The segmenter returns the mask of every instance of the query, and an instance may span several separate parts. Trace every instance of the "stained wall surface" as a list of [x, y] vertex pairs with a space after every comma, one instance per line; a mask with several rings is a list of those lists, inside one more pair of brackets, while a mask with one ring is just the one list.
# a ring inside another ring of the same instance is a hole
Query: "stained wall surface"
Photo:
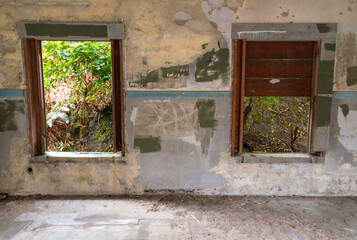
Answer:
[[[205, 1], [193, 0], [105, 0], [101, 1], [45, 0], [2, 0], [0, 7], [0, 193], [19, 194], [87, 195], [135, 193], [172, 190], [179, 191], [192, 191], [203, 194], [286, 195], [357, 195], [357, 79], [357, 0], [318, 0], [314, 1], [214, 0]], [[122, 23], [125, 27], [124, 49], [125, 111], [125, 132], [127, 148], [126, 156], [118, 160], [95, 158], [74, 160], [70, 158], [42, 161], [31, 159], [29, 149], [26, 91], [26, 81], [23, 66], [22, 44], [17, 27], [18, 22]], [[230, 157], [231, 119], [231, 94], [233, 62], [232, 41], [232, 23], [338, 23], [337, 43], [323, 43], [325, 65], [320, 67], [334, 67], [332, 92], [320, 92], [322, 98], [328, 98], [327, 113], [329, 128], [320, 128], [319, 136], [326, 136], [319, 139], [328, 143], [325, 160], [319, 163], [268, 163], [241, 163], [241, 157]]]

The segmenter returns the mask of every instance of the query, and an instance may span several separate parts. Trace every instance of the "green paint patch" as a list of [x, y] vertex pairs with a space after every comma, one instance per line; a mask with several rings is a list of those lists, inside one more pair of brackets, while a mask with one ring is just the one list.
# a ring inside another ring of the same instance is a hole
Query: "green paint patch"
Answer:
[[228, 48], [224, 48], [217, 51], [215, 51], [215, 49], [206, 53], [197, 59], [195, 75], [195, 78], [196, 82], [209, 82], [217, 79], [224, 73], [228, 72], [229, 66], [229, 52]]
[[162, 72], [162, 77], [165, 78], [179, 78], [183, 76], [188, 76], [189, 74], [189, 69], [188, 65], [179, 65], [177, 66], [167, 67], [163, 67], [161, 68]]
[[0, 120], [0, 132], [9, 131], [16, 131], [17, 129], [17, 125], [15, 121], [15, 116], [16, 112], [19, 112], [24, 113], [24, 101], [22, 100], [3, 100], [5, 101], [0, 101], [0, 111], [1, 115]]
[[316, 126], [319, 127], [328, 126], [330, 123], [331, 117], [331, 113], [332, 97], [322, 96], [318, 96], [317, 101]]
[[208, 43], [203, 44], [201, 45], [202, 49], [205, 49], [208, 45]]
[[288, 17], [289, 16], [289, 12], [282, 12], [280, 15], [283, 17]]
[[319, 94], [331, 94], [333, 89], [333, 85], [334, 67], [334, 61], [322, 61], [320, 62], [319, 77], [319, 88], [318, 90]]
[[154, 137], [150, 136], [148, 137], [137, 136], [134, 140], [134, 148], [136, 149], [140, 149], [140, 153], [146, 153], [155, 152], [159, 152], [161, 149], [161, 141], [159, 137]]
[[349, 108], [347, 104], [342, 104], [344, 105], [340, 105], [340, 107], [342, 110], [342, 112], [345, 118], [346, 118], [349, 113]]
[[326, 24], [317, 24], [318, 29], [320, 33], [325, 33], [330, 32], [330, 27]]
[[148, 65], [147, 57], [143, 57], [142, 60], [142, 64], [144, 65]]
[[142, 76], [144, 75], [140, 74], [140, 80], [135, 82], [136, 83], [142, 86], [146, 87], [148, 82], [157, 82], [159, 79], [159, 71], [157, 70], [152, 70], [154, 71], [150, 71], [146, 76]]
[[196, 106], [198, 110], [198, 115], [199, 123], [201, 128], [214, 128], [217, 124], [217, 120], [214, 119], [216, 109], [215, 102], [214, 100], [200, 100], [196, 102]]
[[325, 43], [324, 46], [326, 50], [332, 51], [336, 51], [336, 44], [334, 43]]
[[107, 25], [84, 25], [80, 24], [76, 25], [58, 24], [36, 23], [25, 23], [25, 27], [27, 35], [32, 36], [38, 36], [61, 37], [75, 36], [98, 37], [108, 37], [107, 30]]
[[347, 78], [346, 80], [347, 86], [351, 86], [357, 84], [357, 66], [352, 66], [354, 67], [348, 67], [347, 70]]

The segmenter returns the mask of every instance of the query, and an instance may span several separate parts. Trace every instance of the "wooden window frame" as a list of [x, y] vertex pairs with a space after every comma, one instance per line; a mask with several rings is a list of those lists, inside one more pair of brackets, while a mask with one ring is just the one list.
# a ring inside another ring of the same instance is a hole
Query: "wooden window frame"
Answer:
[[[30, 151], [32, 157], [42, 155], [46, 152], [46, 129], [44, 95], [43, 81], [42, 64], [41, 41], [47, 39], [23, 38], [24, 62], [27, 90], [28, 111], [29, 127]], [[112, 87], [113, 119], [113, 143], [115, 152], [121, 152], [122, 156], [125, 156], [124, 129], [124, 94], [123, 73], [122, 50], [122, 39], [110, 39], [111, 44], [112, 74]], [[97, 41], [107, 41], [109, 40], [99, 40]], [[68, 41], [76, 41], [72, 39]]]
[[[243, 152], [243, 136], [244, 108], [245, 86], [246, 51], [247, 39], [234, 39], [234, 65], [233, 80], [232, 103], [232, 129], [231, 136], [232, 136], [231, 143], [231, 155], [234, 156]], [[310, 113], [309, 128], [308, 151], [311, 154], [322, 156], [323, 152], [314, 152], [313, 149], [316, 127], [317, 96], [318, 82], [318, 76], [319, 64], [321, 41], [313, 41], [312, 74], [310, 96]], [[292, 39], [285, 42], [293, 41]]]

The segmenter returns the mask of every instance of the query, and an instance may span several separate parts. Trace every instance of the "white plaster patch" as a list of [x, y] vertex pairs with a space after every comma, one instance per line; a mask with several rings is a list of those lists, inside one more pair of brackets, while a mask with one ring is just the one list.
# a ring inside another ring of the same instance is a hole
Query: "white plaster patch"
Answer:
[[213, 23], [217, 25], [217, 30], [221, 32], [222, 35], [228, 44], [228, 46], [230, 46], [231, 40], [231, 32], [233, 16], [232, 12], [227, 7], [215, 8], [213, 12], [212, 10], [213, 10], [211, 6], [207, 1], [203, 1], [201, 4], [202, 8], [205, 13], [208, 20]]
[[280, 82], [280, 80], [278, 79], [272, 79], [269, 81], [271, 84], [275, 84]]
[[352, 169], [352, 165], [350, 163], [346, 163], [344, 164], [339, 168], [343, 171], [347, 171]]
[[277, 170], [287, 170], [289, 167], [286, 165], [274, 165], [274, 169]]
[[190, 20], [192, 19], [190, 15], [184, 12], [181, 11], [174, 14], [174, 19], [176, 20], [180, 20], [185, 21]]
[[196, 137], [194, 136], [188, 136], [184, 137], [181, 137], [180, 139], [188, 143], [199, 146], [200, 144], [200, 143], [196, 141]]
[[134, 107], [132, 111], [130, 116], [130, 120], [133, 124], [134, 125], [135, 125], [135, 121], [137, 114], [138, 108], [136, 107]]
[[168, 99], [164, 99], [166, 100], [145, 100], [142, 102], [147, 103], [159, 103], [166, 102], [170, 102], [170, 100]]
[[209, 0], [209, 3], [212, 7], [217, 8], [222, 6], [224, 1], [225, 0]]
[[338, 120], [338, 124], [340, 128], [340, 135], [343, 135], [338, 138], [338, 139], [343, 146], [348, 150], [357, 150], [357, 143], [356, 145], [357, 137], [356, 139], [357, 134], [357, 130], [355, 127], [357, 116], [357, 111], [352, 111], [350, 110], [346, 116], [347, 117], [344, 116], [341, 108], [339, 106], [338, 110], [338, 114], [337, 118]]
[[273, 31], [245, 31], [237, 32], [239, 38], [256, 38], [254, 39], [263, 38], [268, 38], [270, 36], [277, 34], [285, 34], [288, 32], [286, 31], [275, 31], [271, 30]]

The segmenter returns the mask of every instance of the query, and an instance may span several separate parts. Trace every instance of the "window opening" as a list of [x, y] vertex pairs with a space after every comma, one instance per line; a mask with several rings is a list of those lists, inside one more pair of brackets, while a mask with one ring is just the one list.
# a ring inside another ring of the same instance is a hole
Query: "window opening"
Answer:
[[[122, 43], [120, 39], [113, 39], [108, 42], [48, 41], [42, 41], [32, 38], [24, 38], [24, 52], [29, 122], [29, 136], [32, 156], [43, 155], [46, 151], [115, 152], [121, 151], [122, 156], [125, 156], [124, 129], [123, 87], [122, 70]], [[88, 46], [99, 45], [99, 50], [93, 50]], [[85, 61], [88, 66], [83, 68], [81, 61]], [[71, 55], [74, 51], [77, 55]], [[73, 48], [69, 47], [73, 43]]]
[[42, 56], [46, 123], [47, 151], [90, 152], [113, 152], [113, 129], [112, 96], [111, 57], [111, 49], [110, 42], [82, 41], [42, 41]]
[[317, 42], [271, 41], [256, 41], [236, 40], [235, 45], [235, 65], [233, 93], [232, 154], [239, 152], [309, 152], [314, 122], [314, 97], [317, 48]]
[[300, 152], [304, 153], [308, 152], [308, 132], [310, 109], [310, 97], [245, 97], [244, 100], [245, 108], [244, 106], [243, 151], [246, 152]]

